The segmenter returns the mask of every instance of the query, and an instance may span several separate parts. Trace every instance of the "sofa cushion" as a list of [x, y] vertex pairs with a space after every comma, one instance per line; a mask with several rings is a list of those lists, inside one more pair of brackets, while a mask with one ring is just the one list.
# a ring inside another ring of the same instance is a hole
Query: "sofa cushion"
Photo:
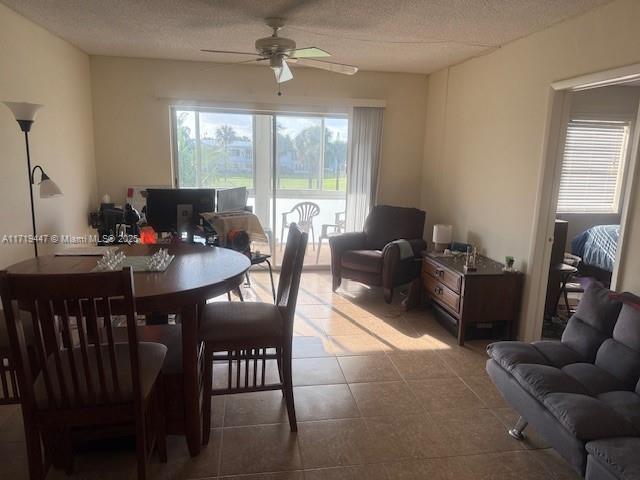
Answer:
[[543, 403], [559, 422], [573, 435], [582, 441], [621, 436], [634, 436], [640, 433], [627, 418], [614, 410], [601, 400], [590, 396], [572, 393], [553, 393], [544, 397]]
[[351, 250], [343, 253], [342, 258], [342, 267], [354, 270], [372, 273], [382, 273], [383, 267], [383, 256], [381, 250]]
[[624, 385], [615, 377], [608, 372], [595, 365], [588, 363], [575, 363], [563, 367], [562, 371], [580, 383], [591, 396], [596, 396], [604, 392], [615, 390], [624, 390]]
[[569, 321], [562, 336], [562, 343], [579, 354], [585, 361], [594, 362], [599, 348], [602, 344], [610, 335], [602, 332], [582, 320], [574, 315]]
[[599, 395], [597, 398], [603, 402], [618, 413], [628, 419], [639, 432], [640, 430], [640, 396], [634, 392], [622, 391], [609, 391]]
[[516, 341], [501, 341], [503, 342], [492, 343], [487, 346], [487, 353], [492, 358], [507, 371], [512, 370], [517, 364], [534, 364], [549, 365], [548, 361], [532, 344]]
[[530, 344], [518, 341], [503, 341], [490, 344], [487, 347], [487, 353], [492, 358], [506, 370], [509, 371], [515, 366], [519, 364], [530, 364], [551, 365], [559, 368], [572, 363], [583, 362], [584, 360], [579, 354], [560, 342], [556, 341], [538, 341]]
[[613, 295], [609, 290], [594, 282], [587, 288], [582, 297], [575, 313], [570, 320], [562, 336], [562, 342], [583, 357], [586, 362], [594, 362], [598, 349], [605, 339], [611, 337], [614, 327], [622, 306], [621, 300]]
[[522, 387], [532, 395], [542, 401], [544, 397], [552, 393], [562, 392], [567, 393], [588, 394], [586, 388], [579, 382], [561, 370], [551, 366], [526, 364], [521, 364], [514, 367], [511, 371], [511, 373]]
[[590, 455], [608, 470], [614, 472], [616, 478], [627, 480], [635, 480], [640, 478], [640, 458], [637, 453], [640, 452], [640, 438], [623, 438], [614, 438], [592, 441], [586, 444], [586, 449]]
[[584, 362], [584, 359], [576, 352], [559, 341], [551, 341], [548, 340], [544, 341], [536, 341], [531, 344], [547, 359], [550, 364], [560, 368], [572, 363]]
[[622, 301], [611, 291], [597, 283], [593, 283], [585, 290], [574, 315], [586, 323], [609, 336], [611, 335], [619, 315], [622, 305]]
[[617, 321], [613, 331], [613, 338], [624, 345], [636, 351], [640, 352], [640, 309], [629, 304], [624, 304], [621, 310]]
[[595, 361], [596, 365], [609, 372], [623, 383], [624, 387], [619, 389], [629, 390], [633, 390], [639, 379], [640, 375], [640, 353], [613, 339], [607, 339], [599, 349]]

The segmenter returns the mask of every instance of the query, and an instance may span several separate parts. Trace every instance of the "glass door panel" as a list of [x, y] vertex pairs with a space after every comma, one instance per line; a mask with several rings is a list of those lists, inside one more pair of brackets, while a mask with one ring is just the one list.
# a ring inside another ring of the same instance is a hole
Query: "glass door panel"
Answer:
[[[348, 117], [309, 115], [240, 113], [201, 109], [175, 108], [174, 113], [174, 129], [177, 186], [181, 188], [217, 188], [247, 187], [249, 194], [248, 203], [260, 221], [270, 241], [270, 245], [253, 245], [254, 250], [271, 251], [274, 263], [280, 266], [289, 222], [303, 223], [309, 234], [309, 241], [305, 266], [330, 264], [328, 236], [344, 231], [344, 214], [346, 206], [346, 174], [348, 135]], [[296, 207], [305, 202], [314, 204], [314, 216], [302, 219]]]

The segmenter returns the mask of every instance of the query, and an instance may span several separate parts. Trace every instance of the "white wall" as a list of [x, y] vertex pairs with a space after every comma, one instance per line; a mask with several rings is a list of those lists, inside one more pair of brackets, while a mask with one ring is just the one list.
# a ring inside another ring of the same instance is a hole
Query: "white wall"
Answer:
[[[544, 130], [550, 107], [551, 83], [566, 78], [640, 62], [640, 2], [633, 0], [619, 0], [510, 44], [488, 55], [470, 60], [431, 75], [429, 81], [421, 205], [433, 212], [432, 221], [446, 221], [454, 224], [455, 238], [477, 242], [489, 256], [499, 259], [511, 254], [519, 260], [519, 267], [526, 271], [530, 253], [537, 193], [543, 165]], [[640, 287], [640, 253], [624, 259], [628, 263], [621, 287], [638, 291]], [[635, 199], [633, 207], [638, 220], [632, 229], [631, 245], [640, 242], [640, 199]], [[525, 300], [531, 287], [528, 281], [525, 287]], [[527, 317], [521, 324], [521, 334], [525, 322], [533, 322]]]
[[110, 193], [113, 198], [122, 200], [125, 187], [132, 184], [171, 184], [170, 105], [173, 98], [213, 102], [230, 99], [259, 98], [276, 105], [285, 105], [289, 97], [303, 102], [306, 97], [310, 103], [339, 103], [356, 99], [378, 99], [386, 102], [378, 202], [415, 207], [420, 203], [421, 170], [426, 102], [427, 77], [422, 75], [361, 72], [351, 77], [310, 69], [295, 69], [295, 79], [283, 86], [283, 97], [277, 97], [273, 73], [266, 67], [242, 66], [217, 67], [207, 72], [202, 71], [211, 64], [193, 62], [103, 57], [91, 57], [91, 67], [99, 193]]
[[[38, 114], [30, 135], [30, 143], [33, 165], [40, 164], [64, 192], [64, 196], [50, 199], [39, 199], [35, 188], [38, 233], [79, 235], [87, 233], [87, 214], [96, 204], [96, 183], [93, 138], [93, 128], [90, 86], [89, 58], [86, 54], [0, 4], [0, 101], [24, 101], [46, 105]], [[27, 167], [23, 134], [11, 113], [4, 105], [0, 105], [0, 160], [2, 167], [0, 178], [0, 234], [31, 234], [31, 224]], [[33, 247], [29, 245], [14, 245], [0, 244], [0, 268], [33, 255]]]

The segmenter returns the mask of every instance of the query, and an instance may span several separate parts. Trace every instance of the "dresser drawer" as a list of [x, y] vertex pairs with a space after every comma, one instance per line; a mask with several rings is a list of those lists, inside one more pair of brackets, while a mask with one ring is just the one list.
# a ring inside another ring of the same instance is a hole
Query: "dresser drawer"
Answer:
[[427, 295], [436, 300], [456, 313], [459, 313], [460, 309], [460, 296], [445, 285], [434, 278], [430, 276], [425, 276], [423, 279], [424, 285]]
[[457, 293], [461, 292], [462, 277], [458, 274], [446, 269], [442, 268], [429, 258], [425, 257], [423, 263], [423, 272], [432, 277], [438, 280], [438, 281]]

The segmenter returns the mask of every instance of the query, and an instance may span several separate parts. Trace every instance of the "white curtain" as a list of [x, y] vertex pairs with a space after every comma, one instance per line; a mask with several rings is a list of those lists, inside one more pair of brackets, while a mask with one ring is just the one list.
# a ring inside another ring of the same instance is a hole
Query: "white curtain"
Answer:
[[351, 141], [350, 154], [347, 169], [346, 231], [358, 231], [362, 230], [365, 219], [371, 208], [375, 204], [378, 181], [378, 175], [380, 159], [384, 108], [378, 107], [354, 107], [352, 118]]

